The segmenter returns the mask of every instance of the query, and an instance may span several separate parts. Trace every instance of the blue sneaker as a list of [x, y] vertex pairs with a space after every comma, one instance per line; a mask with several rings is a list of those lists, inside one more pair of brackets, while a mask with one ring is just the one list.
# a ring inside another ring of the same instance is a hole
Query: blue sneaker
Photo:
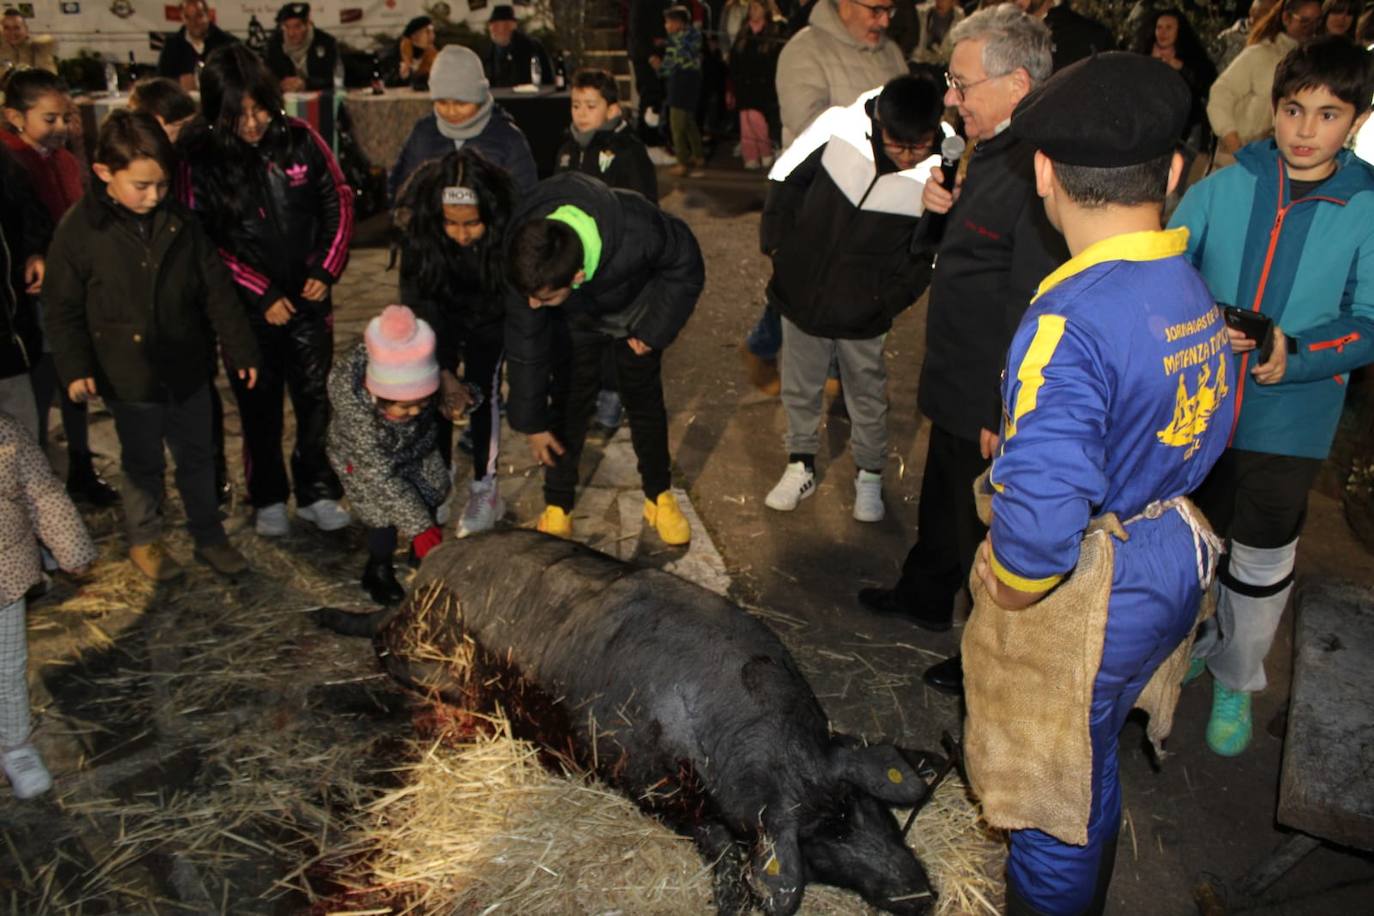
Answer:
[[1232, 758], [1242, 753], [1251, 741], [1252, 733], [1251, 693], [1244, 691], [1233, 691], [1214, 680], [1214, 696], [1212, 710], [1206, 733], [1206, 739], [1210, 748], [1219, 755]]
[[1182, 680], [1181, 684], [1185, 686], [1198, 678], [1206, 669], [1206, 663], [1205, 659], [1195, 658], [1191, 660], [1189, 667]]

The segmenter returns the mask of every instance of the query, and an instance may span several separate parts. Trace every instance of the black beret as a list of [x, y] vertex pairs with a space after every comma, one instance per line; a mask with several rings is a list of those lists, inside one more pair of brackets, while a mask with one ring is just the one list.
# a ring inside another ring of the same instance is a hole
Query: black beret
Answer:
[[1191, 106], [1191, 94], [1183, 78], [1167, 64], [1148, 56], [1129, 52], [1105, 52], [1083, 59], [1059, 71], [1019, 104], [1010, 123], [1013, 135], [1035, 146], [1051, 160], [1069, 165], [1105, 168], [1122, 167], [1154, 160], [1174, 150], [1180, 141]]
[[402, 33], [402, 36], [408, 38], [416, 32], [429, 26], [432, 25], [432, 19], [428, 16], [421, 15], [414, 18], [407, 23]]
[[279, 24], [288, 19], [308, 19], [310, 15], [310, 4], [302, 2], [295, 2], [286, 4], [280, 8], [276, 15], [275, 22]]
[[488, 22], [513, 21], [518, 21], [512, 6], [507, 4], [502, 4], [494, 6]]

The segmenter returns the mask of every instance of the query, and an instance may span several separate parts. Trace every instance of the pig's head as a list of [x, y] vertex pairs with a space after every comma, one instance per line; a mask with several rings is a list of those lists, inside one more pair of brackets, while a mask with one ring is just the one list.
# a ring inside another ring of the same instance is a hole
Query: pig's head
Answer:
[[824, 818], [802, 834], [800, 844], [809, 879], [855, 890], [876, 907], [898, 914], [923, 914], [931, 908], [936, 898], [924, 868], [905, 842], [889, 806], [911, 806], [922, 800], [926, 783], [903, 755], [890, 745], [863, 746], [849, 738], [837, 737], [830, 750], [830, 767], [835, 803]]

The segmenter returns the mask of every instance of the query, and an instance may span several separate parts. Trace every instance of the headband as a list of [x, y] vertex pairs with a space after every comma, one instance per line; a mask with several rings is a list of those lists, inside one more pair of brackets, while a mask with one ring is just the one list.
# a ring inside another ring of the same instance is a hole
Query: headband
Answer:
[[474, 190], [466, 187], [456, 186], [443, 187], [442, 194], [442, 204], [446, 206], [478, 206], [478, 197]]

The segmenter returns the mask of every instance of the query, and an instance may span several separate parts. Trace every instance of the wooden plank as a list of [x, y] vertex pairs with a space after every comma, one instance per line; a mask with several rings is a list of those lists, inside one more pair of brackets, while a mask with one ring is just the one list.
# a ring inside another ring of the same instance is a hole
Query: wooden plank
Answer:
[[1330, 841], [1367, 850], [1374, 850], [1374, 590], [1341, 580], [1303, 580], [1297, 597], [1294, 675], [1283, 761], [1277, 817], [1280, 823]]

